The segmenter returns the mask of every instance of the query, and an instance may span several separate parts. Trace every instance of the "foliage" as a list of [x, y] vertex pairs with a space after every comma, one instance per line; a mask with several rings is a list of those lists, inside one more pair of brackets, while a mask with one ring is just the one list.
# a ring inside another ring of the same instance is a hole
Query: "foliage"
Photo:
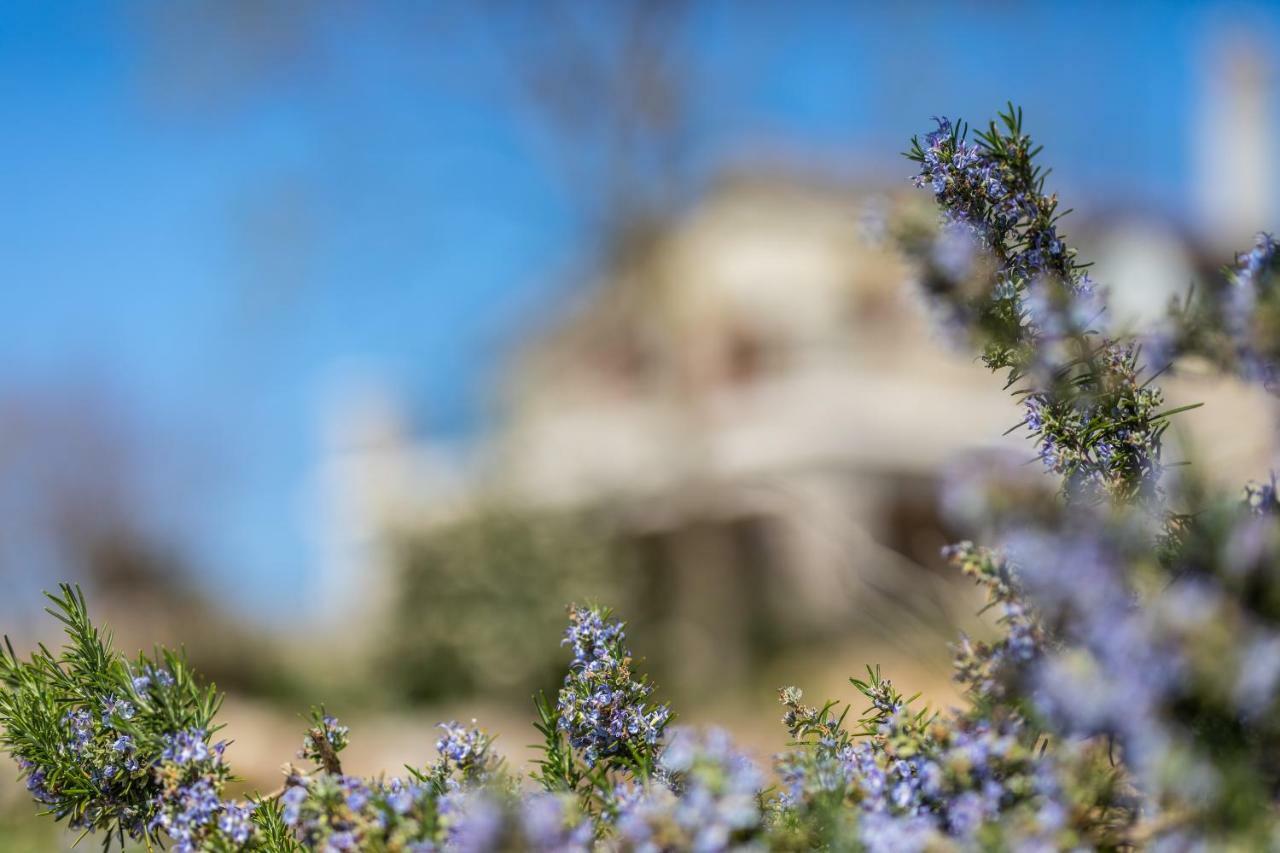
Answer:
[[76, 829], [104, 832], [104, 845], [112, 838], [154, 841], [163, 832], [179, 847], [195, 848], [216, 830], [219, 820], [235, 821], [250, 805], [222, 802], [219, 795], [230, 775], [221, 759], [226, 744], [209, 742], [217, 727], [212, 723], [220, 701], [213, 688], [200, 686], [179, 656], [166, 652], [128, 662], [113, 650], [91, 621], [81, 592], [64, 584], [48, 611], [62, 622], [69, 642], [57, 657], [42, 645], [26, 662], [18, 659], [9, 643], [0, 655], [0, 719], [5, 723], [0, 743], [17, 761], [29, 792], [46, 813]]
[[562, 664], [556, 649], [527, 641], [528, 636], [553, 636], [562, 620], [564, 603], [582, 596], [622, 603], [629, 599], [619, 558], [588, 532], [586, 523], [577, 517], [491, 508], [432, 532], [405, 534], [395, 555], [399, 573], [390, 629], [386, 633], [380, 670], [395, 690], [411, 700], [437, 699], [450, 694], [515, 694], [523, 696], [554, 684]]
[[1012, 109], [970, 143], [964, 128], [943, 120], [908, 152], [943, 212], [939, 229], [906, 235], [924, 286], [954, 331], [977, 345], [987, 366], [1005, 375], [1044, 470], [1061, 484], [1052, 502], [1009, 499], [1022, 489], [994, 467], [967, 494], [979, 504], [984, 545], [961, 541], [943, 553], [986, 591], [999, 633], [990, 643], [960, 637], [954, 647], [956, 679], [966, 688], [963, 707], [935, 710], [901, 694], [877, 667], [851, 682], [861, 708], [830, 701], [811, 707], [795, 686], [779, 692], [789, 744], [773, 762], [777, 785], [721, 731], [680, 728], [628, 649], [623, 623], [599, 606], [569, 608], [567, 672], [555, 700], [535, 699], [541, 756], [525, 781], [498, 760], [489, 737], [473, 725], [442, 724], [435, 760], [400, 777], [361, 779], [342, 772], [347, 727], [317, 708], [299, 755], [310, 767], [287, 766], [281, 790], [240, 803], [221, 798], [230, 775], [223, 742], [211, 742], [219, 698], [169, 652], [126, 662], [93, 626], [80, 593], [66, 586], [50, 600], [69, 637], [60, 655], [41, 647], [28, 661], [0, 654], [0, 745], [16, 759], [31, 796], [48, 815], [103, 837], [105, 846], [131, 839], [186, 850], [840, 850], [1269, 849], [1280, 845], [1280, 508], [1274, 481], [1246, 486], [1244, 499], [1213, 495], [1189, 477], [1167, 478], [1161, 444], [1171, 416], [1153, 379], [1191, 352], [1272, 387], [1277, 346], [1271, 330], [1280, 264], [1269, 236], [1239, 259], [1219, 293], [1183, 303], [1147, 341], [1161, 341], [1154, 370], [1140, 342], [1107, 331], [1102, 296], [1058, 229], [1061, 216], [1018, 112]]

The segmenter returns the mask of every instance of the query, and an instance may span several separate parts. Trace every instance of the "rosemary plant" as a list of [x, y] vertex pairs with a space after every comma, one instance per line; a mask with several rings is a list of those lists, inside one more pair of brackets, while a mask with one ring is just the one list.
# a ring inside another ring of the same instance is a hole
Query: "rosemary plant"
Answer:
[[[986, 543], [958, 542], [943, 554], [987, 592], [997, 637], [985, 643], [961, 637], [954, 646], [955, 674], [967, 697], [960, 708], [934, 709], [900, 693], [877, 667], [850, 682], [856, 702], [807, 705], [796, 686], [780, 691], [787, 742], [767, 772], [720, 731], [678, 727], [628, 649], [623, 624], [601, 607], [570, 607], [564, 681], [557, 697], [535, 699], [539, 757], [525, 779], [499, 760], [490, 737], [473, 724], [442, 723], [434, 758], [398, 777], [358, 778], [341, 767], [350, 731], [322, 709], [314, 710], [299, 753], [277, 790], [238, 801], [224, 796], [231, 774], [228, 744], [217, 739], [219, 695], [169, 651], [126, 660], [90, 618], [83, 594], [67, 585], [51, 596], [49, 612], [65, 625], [66, 646], [20, 659], [9, 644], [0, 653], [0, 746], [15, 759], [36, 809], [111, 846], [133, 844], [184, 851], [687, 850], [987, 850], [1274, 849], [1280, 841], [1280, 507], [1274, 479], [1245, 487], [1244, 500], [1168, 479], [1161, 444], [1172, 415], [1153, 380], [1189, 352], [1274, 389], [1280, 346], [1280, 252], [1268, 235], [1236, 260], [1217, 289], [1178, 304], [1165, 325], [1137, 339], [1108, 330], [1104, 296], [1060, 230], [1063, 216], [1019, 111], [1011, 108], [970, 139], [965, 125], [944, 120], [910, 146], [916, 185], [931, 192], [940, 210], [938, 226], [903, 236], [921, 284], [953, 333], [972, 344], [1015, 396], [1035, 457], [1058, 484], [1058, 497], [1031, 510], [1022, 499], [991, 500], [982, 519]], [[989, 472], [981, 494], [1000, 494], [999, 472]]]

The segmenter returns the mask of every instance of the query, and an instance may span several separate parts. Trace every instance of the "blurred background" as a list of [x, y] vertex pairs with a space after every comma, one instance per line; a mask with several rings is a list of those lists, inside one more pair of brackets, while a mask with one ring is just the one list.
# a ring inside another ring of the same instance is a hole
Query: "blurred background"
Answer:
[[[961, 630], [982, 632], [975, 595], [939, 564], [938, 546], [965, 534], [966, 495], [950, 472], [1031, 457], [1001, 383], [934, 331], [893, 240], [895, 222], [932, 215], [900, 153], [937, 113], [983, 123], [1008, 101], [1021, 105], [1071, 216], [1064, 228], [1111, 291], [1116, 320], [1138, 327], [1277, 221], [1280, 7], [1238, 3], [992, 3], [470, 2], [293, 2], [289, 0], [57, 5], [17, 0], [0, 16], [0, 518], [0, 624], [20, 648], [58, 638], [39, 593], [64, 579], [80, 583], [124, 650], [183, 644], [196, 666], [227, 691], [231, 760], [250, 785], [270, 789], [304, 728], [299, 715], [319, 700], [354, 726], [350, 770], [371, 774], [429, 760], [437, 720], [478, 717], [517, 763], [526, 756], [533, 691], [556, 688], [566, 658], [558, 643], [568, 601], [609, 603], [629, 620], [633, 645], [687, 722], [721, 720], [763, 757], [784, 742], [772, 689], [796, 682], [813, 698], [849, 695], [845, 678], [878, 661], [904, 687], [950, 703], [948, 642]], [[1179, 450], [1209, 478], [1231, 487], [1266, 474], [1272, 455], [1268, 405], [1247, 389], [1192, 374], [1165, 384], [1173, 401], [1210, 403], [1179, 420]], [[57, 843], [21, 821], [29, 809], [9, 763], [0, 774], [0, 834], [40, 850]]]

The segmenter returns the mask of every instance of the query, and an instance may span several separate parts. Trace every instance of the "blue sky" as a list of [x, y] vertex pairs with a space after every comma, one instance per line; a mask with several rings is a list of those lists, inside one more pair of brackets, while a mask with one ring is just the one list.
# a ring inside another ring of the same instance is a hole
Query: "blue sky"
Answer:
[[[175, 20], [172, 4], [14, 2], [0, 8], [0, 257], [0, 392], [93, 388], [126, 413], [155, 472], [196, 471], [178, 487], [184, 509], [166, 529], [200, 571], [202, 583], [254, 607], [300, 586], [316, 564], [302, 521], [326, 396], [341, 377], [355, 373], [377, 376], [402, 391], [420, 432], [463, 439], [482, 427], [487, 390], [521, 328], [566, 296], [595, 236], [509, 85], [510, 66], [475, 13], [424, 4], [347, 4], [344, 11], [281, 19], [285, 35], [261, 54], [234, 30]], [[700, 81], [691, 187], [722, 163], [765, 151], [805, 164], [836, 164], [906, 178], [908, 166], [895, 155], [934, 113], [984, 117], [1008, 100], [1020, 103], [1056, 170], [1054, 184], [1087, 206], [1122, 203], [1193, 221], [1192, 127], [1207, 34], [1237, 23], [1275, 43], [1277, 9], [1263, 4], [892, 4], [724, 4], [697, 5], [684, 39]]]

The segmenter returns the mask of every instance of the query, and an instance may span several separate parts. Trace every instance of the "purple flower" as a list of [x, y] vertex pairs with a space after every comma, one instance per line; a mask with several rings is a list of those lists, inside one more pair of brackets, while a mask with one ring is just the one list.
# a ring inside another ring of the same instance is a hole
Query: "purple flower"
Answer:
[[283, 806], [283, 821], [290, 826], [296, 826], [300, 820], [301, 807], [308, 795], [307, 788], [301, 785], [287, 787], [281, 798]]
[[921, 853], [940, 844], [940, 838], [933, 819], [926, 815], [898, 816], [883, 812], [868, 812], [863, 814], [858, 823], [860, 841], [868, 853]]
[[218, 826], [221, 832], [234, 843], [242, 845], [247, 843], [253, 831], [252, 815], [256, 808], [256, 804], [232, 802], [227, 804], [218, 819]]
[[724, 731], [715, 728], [701, 733], [687, 728], [674, 729], [660, 760], [661, 779], [633, 792], [622, 788], [616, 798], [619, 808], [617, 823], [619, 834], [632, 846], [643, 850], [650, 837], [662, 837], [669, 845], [682, 849], [717, 851], [730, 849], [734, 841], [744, 841], [760, 831], [763, 820], [759, 797], [764, 784], [763, 774], [747, 756], [736, 749]]
[[462, 853], [487, 853], [501, 848], [501, 840], [505, 824], [504, 816], [500, 805], [486, 793], [454, 794], [448, 797], [448, 849]]
[[201, 729], [192, 729], [167, 736], [165, 740], [165, 747], [162, 753], [162, 759], [181, 765], [204, 761], [210, 754], [207, 742], [207, 733]]
[[104, 726], [111, 725], [114, 717], [128, 721], [134, 716], [135, 710], [132, 704], [126, 700], [118, 698], [113, 695], [108, 695], [101, 700], [102, 706], [102, 722]]
[[539, 792], [525, 797], [521, 802], [519, 822], [521, 833], [529, 849], [536, 851], [562, 851], [566, 853], [584, 853], [592, 849], [595, 831], [591, 822], [578, 814], [572, 799], [546, 792]]

